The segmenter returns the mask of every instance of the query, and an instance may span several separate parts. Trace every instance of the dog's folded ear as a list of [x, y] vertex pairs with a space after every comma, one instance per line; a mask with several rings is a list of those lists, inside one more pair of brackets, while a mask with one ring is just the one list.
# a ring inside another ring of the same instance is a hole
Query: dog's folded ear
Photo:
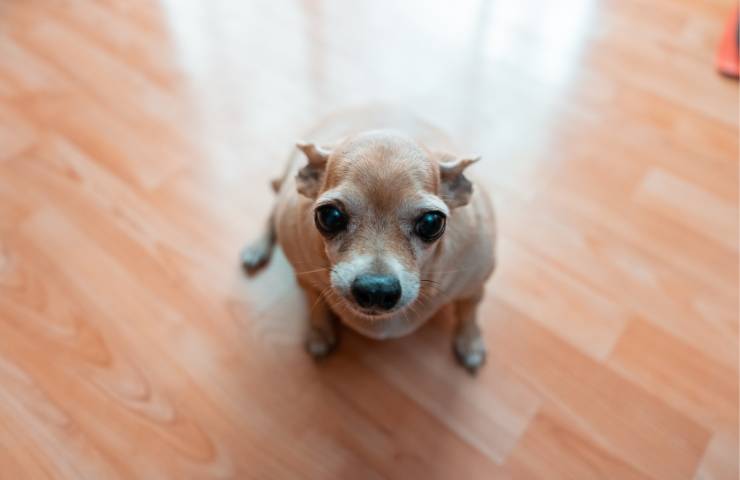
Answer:
[[312, 143], [300, 142], [296, 144], [297, 148], [301, 150], [307, 159], [307, 165], [298, 170], [296, 180], [298, 193], [310, 198], [316, 198], [320, 190], [324, 177], [325, 168], [331, 151], [327, 149]]
[[469, 166], [479, 161], [481, 157], [467, 158], [457, 158], [450, 155], [444, 155], [439, 159], [440, 181], [440, 190], [439, 195], [451, 209], [468, 204], [473, 190], [472, 184], [463, 174], [464, 170]]

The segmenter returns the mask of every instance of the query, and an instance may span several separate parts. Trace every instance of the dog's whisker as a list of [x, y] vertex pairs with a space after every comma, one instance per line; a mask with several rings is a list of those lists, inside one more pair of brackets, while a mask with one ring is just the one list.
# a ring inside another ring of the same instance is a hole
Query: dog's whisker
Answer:
[[419, 297], [422, 302], [424, 302], [431, 299], [432, 297], [427, 292], [421, 291], [420, 290], [420, 295]]
[[[431, 275], [437, 275], [450, 273], [454, 273], [466, 271], [478, 268], [477, 262], [475, 265], [470, 265], [464, 266], [460, 268], [450, 270], [438, 271], [435, 270], [427, 272]], [[490, 260], [496, 258], [492, 256], [486, 256], [485, 259], [481, 259], [481, 261], [485, 261]]]
[[321, 291], [317, 297], [309, 311], [309, 316], [321, 300], [324, 299], [326, 292], [331, 293], [331, 285], [330, 285], [321, 290]]
[[334, 274], [338, 276], [342, 281], [346, 283], [345, 280], [345, 279], [340, 271], [335, 269], [333, 265], [330, 269], [331, 274]]
[[424, 292], [428, 290], [434, 293], [441, 291], [441, 283], [432, 280], [428, 280], [422, 279], [421, 281], [422, 285], [419, 292]]
[[301, 275], [316, 273], [324, 271], [329, 271], [329, 269], [324, 267], [320, 268], [318, 268], [314, 270], [310, 270], [306, 271], [298, 272], [295, 273], [296, 276]]
[[314, 268], [318, 269], [319, 268], [328, 268], [324, 265], [316, 264], [311, 262], [303, 261], [297, 261], [296, 264], [300, 267]]
[[413, 314], [414, 316], [418, 316], [419, 314], [418, 310], [415, 307], [417, 306], [412, 304], [413, 305], [409, 305], [409, 309]]
[[403, 310], [401, 313], [403, 314], [405, 323], [409, 324], [408, 310]]
[[437, 282], [427, 282], [422, 280], [423, 284], [418, 292], [426, 297], [424, 298], [429, 298], [429, 292], [433, 294], [439, 293], [441, 290], [441, 284]]
[[429, 272], [430, 274], [437, 275], [466, 271], [478, 268], [476, 265], [472, 265], [474, 266], [470, 266], [462, 268], [449, 270], [441, 271], [435, 271]]

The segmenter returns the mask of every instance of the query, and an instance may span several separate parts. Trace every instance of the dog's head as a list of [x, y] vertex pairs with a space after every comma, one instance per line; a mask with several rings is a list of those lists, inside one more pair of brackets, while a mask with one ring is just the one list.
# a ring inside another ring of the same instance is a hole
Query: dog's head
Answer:
[[366, 316], [381, 317], [403, 309], [416, 301], [425, 278], [421, 278], [422, 267], [434, 256], [435, 248], [443, 239], [450, 210], [468, 203], [473, 187], [463, 175], [463, 170], [478, 159], [456, 159], [450, 155], [429, 152], [407, 137], [393, 132], [375, 131], [351, 137], [336, 145], [328, 146], [301, 143], [297, 145], [309, 161], [297, 174], [297, 188], [300, 193], [314, 200], [313, 210], [315, 225], [324, 240], [326, 254], [331, 264], [331, 286], [355, 312]]

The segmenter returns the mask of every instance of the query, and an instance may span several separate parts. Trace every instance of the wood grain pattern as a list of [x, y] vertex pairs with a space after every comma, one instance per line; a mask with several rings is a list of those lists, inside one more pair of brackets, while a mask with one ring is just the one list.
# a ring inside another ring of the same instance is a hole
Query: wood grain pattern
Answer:
[[[435, 2], [307, 1], [200, 2], [196, 0], [12, 0], [0, 3], [0, 475], [1, 479], [318, 478], [425, 478], [730, 480], [738, 477], [738, 86], [712, 71], [714, 49], [732, 2], [684, 0]], [[484, 160], [473, 168], [494, 194], [501, 225], [500, 268], [488, 285], [483, 311], [491, 359], [476, 378], [467, 377], [451, 360], [448, 312], [408, 339], [377, 343], [345, 331], [337, 354], [315, 365], [301, 349], [306, 308], [281, 253], [263, 275], [249, 280], [240, 273], [236, 252], [259, 231], [272, 201], [269, 185], [292, 145], [320, 116], [342, 107], [381, 103], [400, 105], [438, 124]]]

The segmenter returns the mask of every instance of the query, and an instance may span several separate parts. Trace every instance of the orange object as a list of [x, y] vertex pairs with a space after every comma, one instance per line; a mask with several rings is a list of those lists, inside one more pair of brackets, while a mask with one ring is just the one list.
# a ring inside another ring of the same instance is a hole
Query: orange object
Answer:
[[719, 71], [724, 75], [735, 78], [740, 77], [740, 63], [738, 50], [740, 42], [740, 19], [738, 16], [738, 10], [736, 7], [728, 20], [717, 54], [716, 61], [716, 65]]

